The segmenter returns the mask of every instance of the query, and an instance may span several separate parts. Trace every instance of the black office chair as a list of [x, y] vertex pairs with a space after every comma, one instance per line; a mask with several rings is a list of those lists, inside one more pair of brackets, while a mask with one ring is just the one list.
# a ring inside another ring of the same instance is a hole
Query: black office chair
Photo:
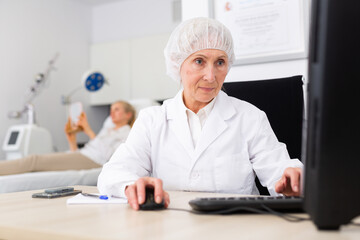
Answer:
[[[229, 95], [251, 103], [266, 113], [270, 123], [279, 141], [285, 143], [288, 151], [291, 158], [301, 159], [302, 128], [304, 104], [303, 89], [303, 83], [302, 76], [294, 76], [284, 78], [264, 80], [239, 82], [224, 82], [223, 87], [224, 91]], [[256, 183], [261, 195], [269, 195], [268, 189], [262, 186], [256, 177]]]

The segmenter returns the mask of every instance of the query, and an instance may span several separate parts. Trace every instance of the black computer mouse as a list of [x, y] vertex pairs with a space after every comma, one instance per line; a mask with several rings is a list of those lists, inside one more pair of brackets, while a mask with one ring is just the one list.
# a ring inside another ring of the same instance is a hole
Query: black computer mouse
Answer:
[[146, 187], [146, 192], [145, 201], [144, 203], [139, 205], [139, 209], [142, 210], [157, 210], [164, 209], [165, 207], [164, 198], [160, 204], [156, 203], [154, 197], [154, 189], [150, 187]]

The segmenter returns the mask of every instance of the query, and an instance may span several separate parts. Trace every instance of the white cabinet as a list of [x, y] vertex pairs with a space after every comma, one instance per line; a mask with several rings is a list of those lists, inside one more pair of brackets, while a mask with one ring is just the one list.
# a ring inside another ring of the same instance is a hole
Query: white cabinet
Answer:
[[163, 51], [168, 40], [170, 34], [163, 34], [161, 35], [156, 35], [139, 38], [128, 39], [114, 42], [92, 44], [90, 54], [90, 65], [92, 69], [96, 69], [102, 72], [108, 80], [110, 84], [109, 86], [105, 85], [102, 89], [97, 92], [91, 94], [91, 105], [98, 105], [109, 104], [117, 100], [141, 99], [145, 98], [157, 100], [162, 100], [168, 98], [173, 97], [181, 86], [166, 75], [165, 63]]

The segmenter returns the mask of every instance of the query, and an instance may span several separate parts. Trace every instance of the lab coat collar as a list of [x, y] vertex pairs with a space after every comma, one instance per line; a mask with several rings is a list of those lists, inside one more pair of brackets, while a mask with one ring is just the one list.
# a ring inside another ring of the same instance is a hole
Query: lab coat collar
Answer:
[[174, 134], [175, 134], [179, 141], [184, 147], [191, 158], [194, 158], [194, 149], [191, 135], [187, 120], [186, 109], [185, 105], [183, 104], [182, 95], [183, 90], [180, 90], [174, 98], [166, 101], [164, 104], [166, 107], [166, 116], [168, 121], [169, 127]]
[[197, 145], [195, 149], [196, 158], [199, 158], [209, 145], [217, 138], [228, 128], [228, 124], [226, 120], [232, 117], [236, 112], [227, 94], [221, 91], [220, 91], [216, 99], [213, 109], [207, 119], [203, 128]]
[[[167, 102], [166, 113], [167, 120], [178, 118], [187, 117], [186, 114], [186, 108], [184, 104], [182, 99], [183, 89], [177, 93], [175, 97], [171, 99], [166, 101]], [[221, 91], [220, 91], [217, 96], [215, 100], [214, 107], [212, 108], [217, 108], [219, 109], [215, 111], [220, 115], [223, 120], [226, 120], [230, 118], [236, 113], [234, 108], [228, 96], [225, 92]]]
[[180, 90], [174, 98], [167, 102], [166, 107], [166, 113], [170, 128], [178, 138], [180, 142], [194, 161], [193, 164], [198, 159], [206, 148], [224, 131], [228, 128], [226, 120], [232, 117], [236, 112], [227, 94], [221, 91], [219, 93], [215, 100], [214, 106], [211, 112], [206, 121], [201, 134], [197, 145], [195, 149], [193, 147], [191, 135], [188, 123], [184, 103], [183, 105], [182, 94], [183, 90]]

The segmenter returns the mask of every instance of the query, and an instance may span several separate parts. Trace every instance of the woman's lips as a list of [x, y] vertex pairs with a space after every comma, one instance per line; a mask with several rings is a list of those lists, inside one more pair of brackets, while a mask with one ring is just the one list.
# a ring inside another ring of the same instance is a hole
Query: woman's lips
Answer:
[[215, 88], [211, 87], [200, 87], [200, 89], [204, 91], [209, 92], [213, 91]]

